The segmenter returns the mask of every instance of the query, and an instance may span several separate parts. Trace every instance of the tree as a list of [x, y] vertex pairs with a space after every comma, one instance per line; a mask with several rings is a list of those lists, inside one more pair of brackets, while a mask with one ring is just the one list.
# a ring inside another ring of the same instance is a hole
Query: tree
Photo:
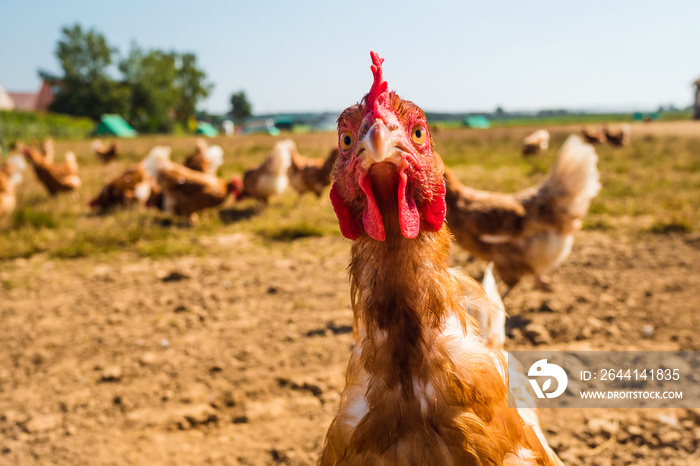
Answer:
[[230, 99], [231, 107], [231, 111], [228, 113], [233, 116], [237, 124], [240, 124], [244, 118], [252, 115], [252, 109], [251, 105], [248, 101], [244, 91], [240, 91], [240, 92], [233, 94]]
[[179, 98], [179, 93], [175, 83], [178, 73], [175, 54], [155, 50], [146, 53], [133, 43], [128, 57], [120, 62], [119, 67], [131, 92], [130, 101], [130, 111], [127, 117], [128, 122], [139, 131], [146, 132], [170, 132], [173, 128], [174, 110]]
[[117, 50], [109, 45], [103, 35], [93, 29], [85, 31], [77, 24], [71, 27], [64, 27], [55, 52], [63, 71], [63, 77], [54, 76], [41, 70], [39, 73], [42, 78], [58, 85], [58, 91], [49, 109], [56, 112], [89, 117], [97, 121], [103, 113], [125, 113], [128, 107], [128, 89], [113, 79], [109, 74], [108, 69]]
[[183, 126], [187, 126], [188, 121], [195, 118], [197, 102], [208, 95], [211, 85], [204, 82], [206, 75], [196, 67], [196, 57], [190, 53], [181, 54], [156, 50], [144, 52], [136, 44], [132, 44], [129, 56], [120, 62], [119, 68], [131, 90], [130, 111], [127, 119], [137, 130], [145, 132], [171, 132], [175, 122], [180, 122]]
[[189, 119], [194, 118], [196, 114], [196, 106], [199, 100], [207, 97], [213, 86], [204, 82], [206, 75], [204, 72], [196, 67], [196, 56], [191, 53], [184, 53], [179, 58], [180, 64], [177, 75], [177, 85], [180, 90], [180, 98], [176, 110], [177, 119], [184, 124]]
[[205, 81], [207, 75], [198, 68], [195, 54], [156, 50], [145, 52], [134, 43], [127, 57], [119, 61], [118, 69], [123, 75], [123, 80], [117, 81], [109, 74], [118, 51], [109, 45], [104, 36], [93, 29], [86, 31], [77, 24], [71, 27], [64, 27], [56, 49], [56, 55], [61, 64], [64, 76], [53, 76], [43, 71], [38, 72], [41, 77], [57, 86], [58, 90], [50, 110], [73, 115], [89, 116], [97, 121], [103, 113], [117, 113], [125, 116], [129, 122], [139, 130], [147, 132], [168, 132], [173, 130], [177, 121], [186, 126], [194, 121], [197, 103], [209, 94], [212, 86]]

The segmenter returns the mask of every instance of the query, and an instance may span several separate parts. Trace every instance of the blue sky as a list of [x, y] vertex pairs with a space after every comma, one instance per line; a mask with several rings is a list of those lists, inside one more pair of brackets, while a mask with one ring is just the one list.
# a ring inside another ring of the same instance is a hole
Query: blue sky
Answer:
[[38, 87], [37, 68], [59, 71], [54, 51], [62, 26], [76, 23], [99, 30], [125, 55], [132, 40], [145, 49], [156, 48], [195, 52], [215, 89], [202, 107], [213, 112], [227, 111], [230, 93], [244, 89], [257, 112], [341, 110], [359, 100], [371, 85], [369, 50], [374, 50], [385, 58], [385, 75], [390, 88], [429, 111], [493, 110], [499, 104], [507, 110], [533, 110], [545, 108], [624, 109], [654, 109], [660, 104], [690, 105], [692, 97], [691, 83], [700, 76], [700, 1], [676, 1], [446, 1], [423, 2], [397, 1], [314, 2], [310, 1], [220, 1], [206, 2], [123, 0], [118, 2], [72, 1], [26, 1], [0, 0], [0, 81], [7, 90], [32, 90]]

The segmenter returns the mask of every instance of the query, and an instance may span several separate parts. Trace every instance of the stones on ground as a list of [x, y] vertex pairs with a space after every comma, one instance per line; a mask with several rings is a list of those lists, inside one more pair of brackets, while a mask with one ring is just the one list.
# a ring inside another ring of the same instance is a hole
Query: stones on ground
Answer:
[[549, 332], [543, 325], [531, 323], [527, 325], [524, 329], [524, 336], [534, 344], [537, 345], [543, 344], [547, 344], [551, 342], [551, 337]]
[[156, 364], [158, 362], [158, 358], [156, 354], [152, 352], [147, 352], [140, 356], [138, 360], [140, 364], [145, 366], [152, 365]]
[[177, 271], [171, 271], [170, 273], [164, 276], [161, 280], [166, 283], [171, 282], [176, 282], [188, 279], [190, 278], [190, 276], [181, 272]]
[[149, 408], [143, 408], [132, 411], [126, 417], [128, 421], [137, 424], [148, 427], [176, 428], [182, 430], [186, 430], [200, 425], [204, 425], [218, 421], [218, 416], [216, 411], [211, 405], [204, 403], [198, 403], [194, 404], [185, 404], [163, 409]]
[[587, 425], [590, 432], [594, 434], [601, 434], [607, 439], [613, 436], [618, 432], [619, 428], [619, 424], [613, 420], [602, 418], [593, 418], [588, 421]]
[[25, 430], [30, 433], [35, 433], [44, 432], [48, 431], [53, 430], [58, 427], [61, 423], [61, 417], [58, 415], [40, 415], [33, 417], [26, 422], [25, 426]]
[[122, 367], [115, 365], [111, 365], [113, 366], [108, 366], [102, 369], [100, 377], [100, 382], [116, 382], [121, 380], [122, 376]]

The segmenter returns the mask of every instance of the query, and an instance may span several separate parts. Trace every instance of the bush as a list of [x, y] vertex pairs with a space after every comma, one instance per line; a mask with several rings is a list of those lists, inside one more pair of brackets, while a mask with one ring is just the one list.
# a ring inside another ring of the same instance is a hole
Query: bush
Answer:
[[17, 111], [1, 111], [0, 116], [0, 135], [4, 138], [6, 143], [18, 140], [25, 140], [42, 139], [48, 137], [67, 139], [83, 138], [90, 135], [95, 130], [95, 124], [91, 119], [75, 117], [60, 114]]

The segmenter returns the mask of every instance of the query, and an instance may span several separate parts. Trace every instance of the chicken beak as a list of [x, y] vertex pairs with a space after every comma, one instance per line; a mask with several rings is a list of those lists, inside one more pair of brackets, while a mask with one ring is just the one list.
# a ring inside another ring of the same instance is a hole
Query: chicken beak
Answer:
[[368, 131], [360, 143], [359, 148], [359, 156], [362, 166], [366, 171], [373, 164], [387, 160], [392, 153], [392, 147], [395, 143], [391, 130], [386, 126], [382, 120], [377, 119]]

